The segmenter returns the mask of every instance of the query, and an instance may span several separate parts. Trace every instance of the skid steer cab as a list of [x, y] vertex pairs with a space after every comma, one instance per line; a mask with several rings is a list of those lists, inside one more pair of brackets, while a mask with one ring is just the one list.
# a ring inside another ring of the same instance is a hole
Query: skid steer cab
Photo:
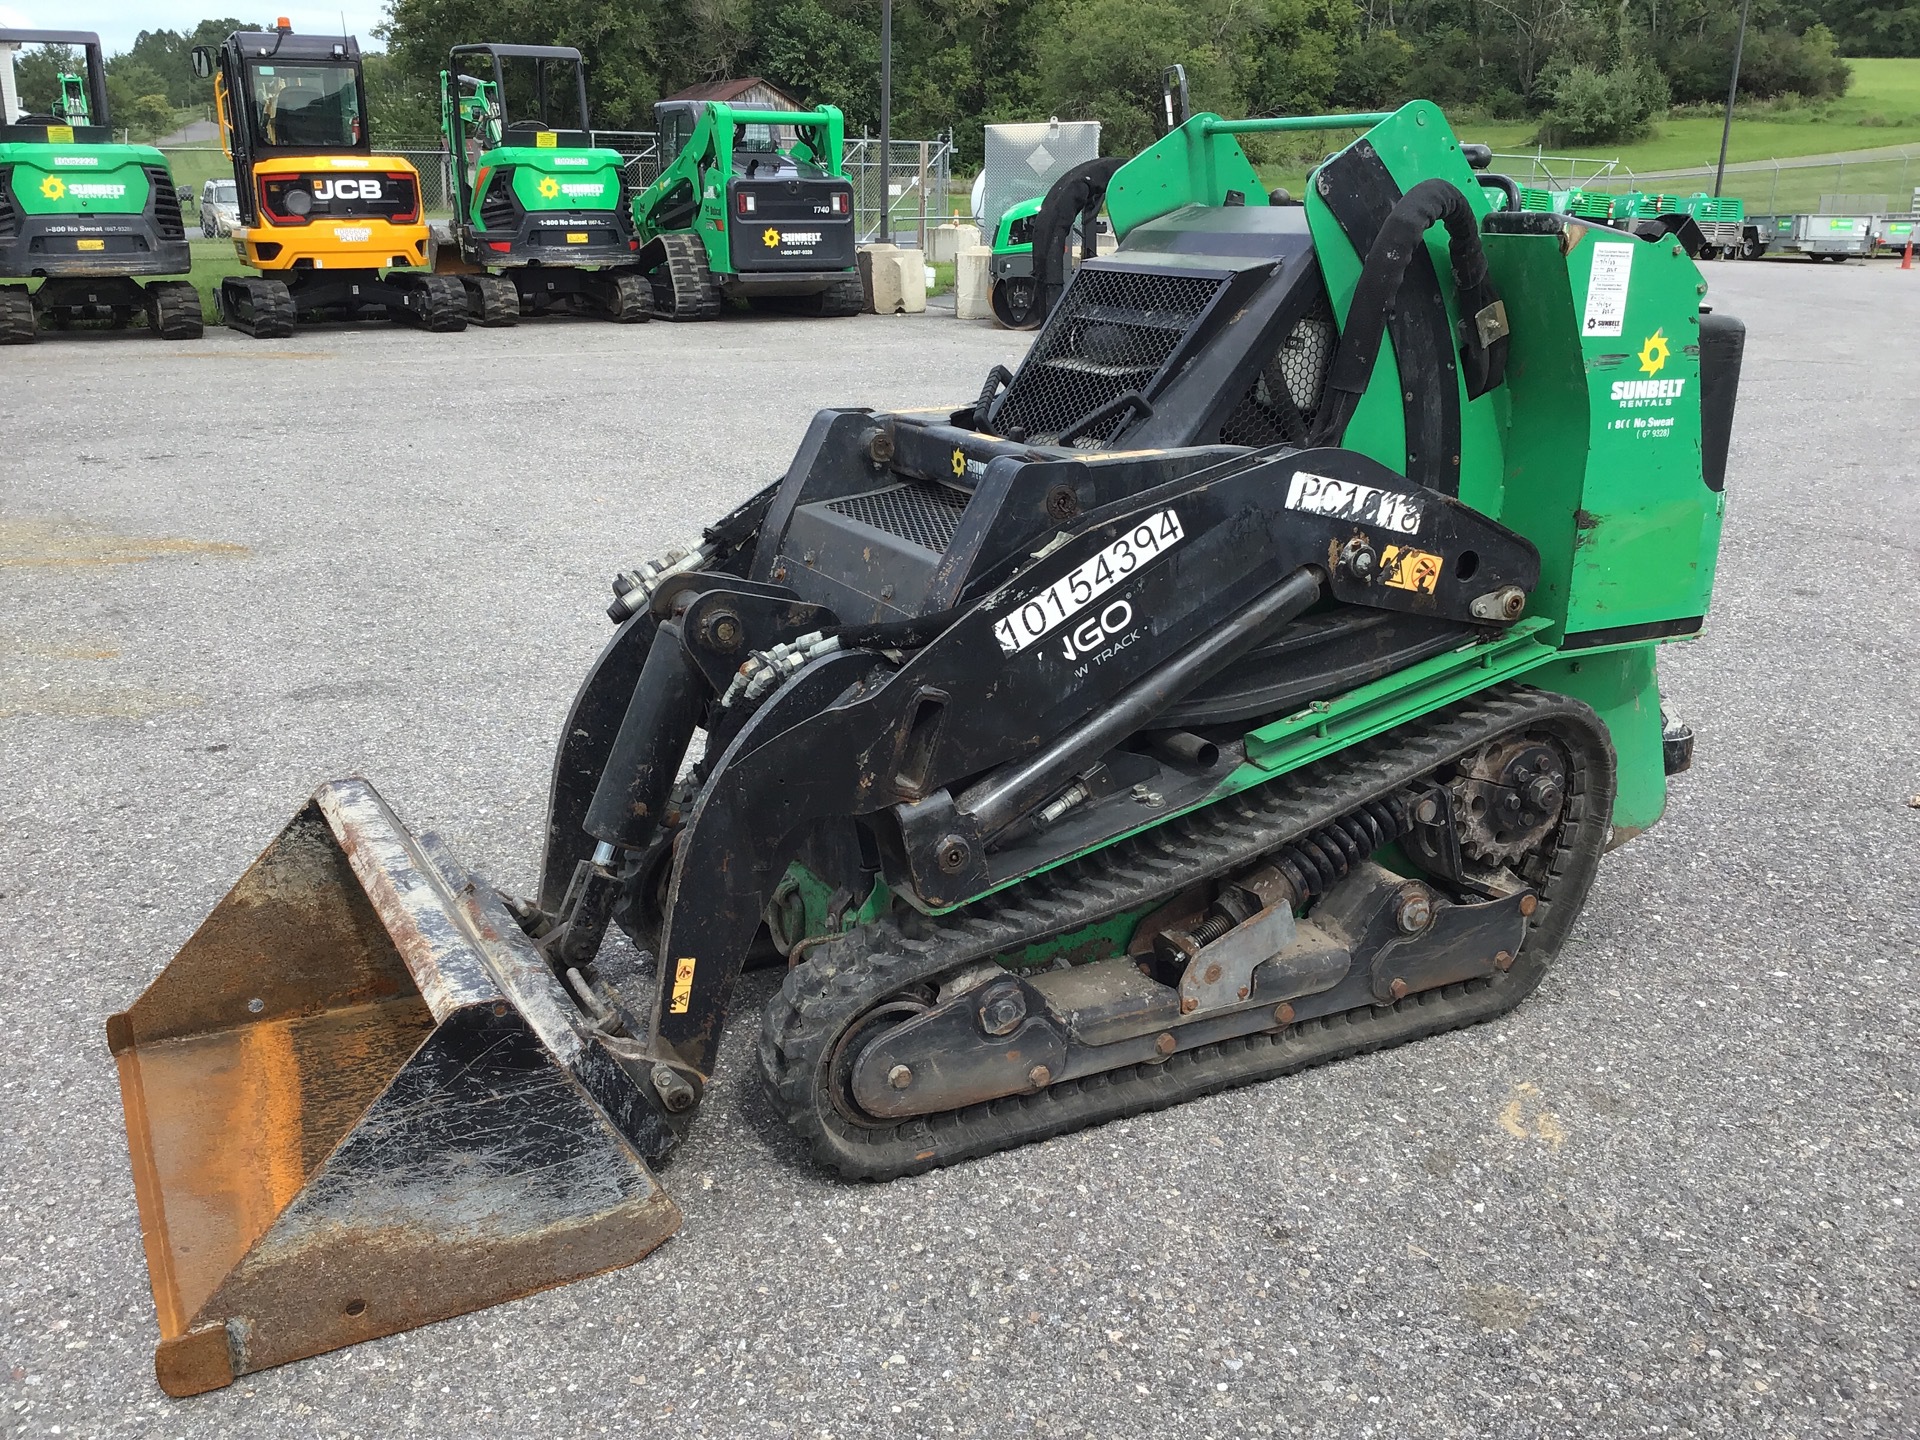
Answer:
[[217, 119], [237, 184], [239, 222], [233, 232], [236, 254], [258, 275], [226, 278], [215, 294], [225, 323], [258, 338], [287, 337], [303, 321], [384, 319], [436, 331], [462, 330], [466, 322], [466, 292], [453, 277], [413, 273], [429, 263], [429, 230], [423, 216], [421, 176], [406, 159], [373, 152], [359, 46], [352, 36], [296, 36], [283, 18], [273, 32], [234, 31], [218, 49], [197, 46], [191, 54], [196, 74], [213, 80]]
[[470, 318], [488, 326], [511, 325], [522, 315], [567, 312], [627, 322], [644, 321], [651, 313], [651, 287], [635, 264], [637, 247], [621, 154], [592, 144], [584, 64], [575, 48], [489, 44], [455, 45], [440, 77], [443, 136], [456, 175], [452, 242], [437, 251], [436, 270], [457, 274], [467, 293]]
[[[1119, 249], [1082, 260], [1016, 371], [958, 380], [952, 408], [891, 414], [847, 405], [815, 414], [785, 474], [677, 548], [614, 578], [608, 637], [557, 732], [538, 893], [512, 902], [397, 820], [363, 778], [325, 783], [144, 994], [110, 1024], [161, 1331], [160, 1378], [173, 1394], [629, 1261], [663, 1240], [677, 1216], [650, 1176], [710, 1107], [724, 1026], [754, 1019], [769, 1101], [825, 1168], [885, 1181], [1505, 1014], [1541, 982], [1610, 848], [1658, 822], [1691, 737], [1662, 715], [1655, 652], [1701, 630], [1713, 585], [1744, 328], [1714, 309], [1683, 241], [1534, 212], [1427, 101], [1385, 115], [1234, 120], [1195, 114], [1114, 173], [1103, 194]], [[1303, 204], [1276, 203], [1240, 145], [1244, 135], [1365, 128], [1314, 172]], [[757, 1018], [739, 1014], [737, 980], [757, 955], [787, 967]], [[617, 924], [652, 961], [636, 970], [601, 950]]]
[[804, 111], [741, 109], [722, 102], [672, 100], [655, 105], [661, 165], [659, 176], [632, 203], [642, 266], [651, 276], [657, 312], [673, 321], [717, 318], [728, 299], [795, 314], [842, 316], [860, 312], [864, 293], [856, 268], [853, 192], [844, 167], [844, 119], [833, 105]]

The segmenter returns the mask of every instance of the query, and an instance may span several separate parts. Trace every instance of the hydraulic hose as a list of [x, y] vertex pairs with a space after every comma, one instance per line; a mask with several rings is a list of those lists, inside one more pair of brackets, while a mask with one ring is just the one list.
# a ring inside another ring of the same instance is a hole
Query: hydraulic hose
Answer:
[[[1398, 201], [1370, 247], [1348, 313], [1348, 322], [1326, 382], [1326, 396], [1308, 446], [1338, 445], [1371, 379], [1392, 307], [1396, 304], [1403, 278], [1429, 227], [1438, 221], [1446, 224], [1455, 286], [1461, 310], [1468, 399], [1476, 398], [1498, 385], [1503, 377], [1507, 347], [1504, 309], [1490, 279], [1476, 214], [1463, 191], [1450, 182], [1433, 177], [1417, 184]], [[1435, 377], [1402, 375], [1408, 384], [1431, 383]], [[1401, 356], [1403, 368], [1413, 357]]]
[[1097, 215], [1113, 176], [1125, 160], [1106, 156], [1076, 165], [1051, 186], [1034, 221], [1032, 255], [1039, 302], [1038, 315], [1043, 318], [1051, 313], [1065, 287], [1063, 253], [1067, 237], [1076, 217], [1081, 221], [1081, 253], [1083, 259], [1097, 256]]

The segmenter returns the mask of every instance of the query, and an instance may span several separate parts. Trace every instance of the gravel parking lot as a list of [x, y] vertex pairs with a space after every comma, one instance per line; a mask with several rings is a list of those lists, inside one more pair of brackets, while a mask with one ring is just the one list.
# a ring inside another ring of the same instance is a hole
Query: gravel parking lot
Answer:
[[1713, 299], [1751, 326], [1718, 591], [1707, 636], [1665, 654], [1668, 695], [1701, 737], [1663, 825], [1611, 857], [1557, 970], [1521, 1010], [1501, 1022], [887, 1187], [845, 1185], [816, 1173], [764, 1103], [750, 1043], [771, 978], [752, 975], [694, 1139], [663, 1179], [687, 1214], [681, 1234], [640, 1267], [169, 1402], [151, 1381], [154, 1322], [103, 1019], [137, 995], [318, 781], [365, 772], [405, 818], [510, 890], [531, 888], [551, 749], [573, 688], [604, 636], [605, 578], [683, 536], [783, 469], [814, 408], [962, 403], [1026, 338], [936, 317], [625, 328], [563, 321], [454, 336], [333, 329], [262, 345], [225, 332], [175, 347], [136, 334], [64, 336], [0, 358], [0, 912], [9, 981], [0, 1059], [0, 1433], [27, 1435], [1903, 1436], [1920, 1432], [1920, 1212], [1915, 1081], [1920, 629], [1919, 276], [1880, 265], [1716, 264]]

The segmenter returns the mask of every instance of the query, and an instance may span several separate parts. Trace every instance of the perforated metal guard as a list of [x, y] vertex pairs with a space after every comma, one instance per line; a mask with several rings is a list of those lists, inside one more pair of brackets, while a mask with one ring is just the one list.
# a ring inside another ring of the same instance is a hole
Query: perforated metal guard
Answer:
[[912, 480], [873, 492], [829, 503], [830, 510], [904, 539], [940, 555], [951, 542], [970, 497], [932, 482]]
[[[1090, 413], [1131, 391], [1145, 392], [1223, 284], [1222, 278], [1127, 271], [1088, 265], [1078, 270], [995, 414], [995, 428], [1004, 435], [1019, 429], [1028, 440], [1049, 442]], [[1097, 449], [1115, 438], [1127, 417], [1117, 415], [1072, 441], [1077, 448]]]
[[1258, 447], [1282, 443], [1302, 444], [1310, 430], [1323, 395], [1327, 373], [1337, 347], [1338, 335], [1330, 310], [1323, 304], [1300, 319], [1221, 427], [1220, 442]]

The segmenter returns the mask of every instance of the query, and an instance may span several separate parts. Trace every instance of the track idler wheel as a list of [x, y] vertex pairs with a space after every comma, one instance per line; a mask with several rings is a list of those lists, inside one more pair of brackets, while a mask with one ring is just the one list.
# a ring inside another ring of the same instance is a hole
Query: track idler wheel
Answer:
[[462, 275], [458, 278], [464, 287], [469, 320], [487, 328], [501, 328], [516, 325], [522, 314], [518, 288], [509, 277], [482, 273]]
[[13, 345], [31, 343], [37, 339], [37, 327], [30, 292], [23, 286], [0, 286], [0, 345]]
[[198, 291], [189, 281], [158, 281], [145, 287], [148, 325], [152, 332], [162, 339], [177, 340], [201, 338], [204, 331], [202, 307]]
[[296, 312], [291, 292], [282, 281], [263, 276], [225, 278], [217, 292], [217, 306], [221, 316], [229, 327], [258, 339], [284, 338], [293, 335], [296, 321]]

